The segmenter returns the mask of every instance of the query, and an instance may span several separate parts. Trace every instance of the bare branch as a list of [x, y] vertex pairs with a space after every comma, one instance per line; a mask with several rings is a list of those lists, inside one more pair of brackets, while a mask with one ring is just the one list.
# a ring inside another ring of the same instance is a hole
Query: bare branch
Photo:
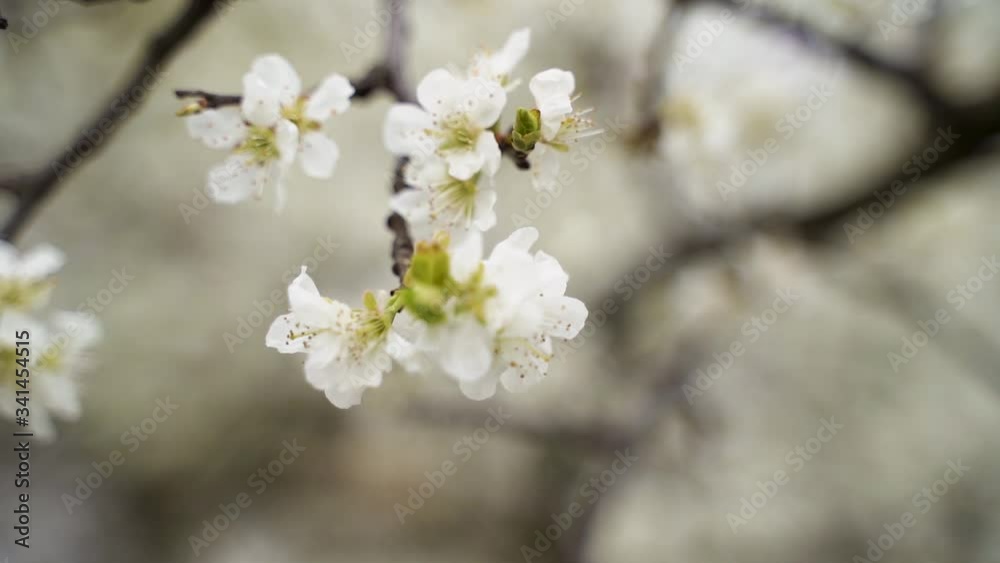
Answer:
[[[79, 134], [68, 143], [67, 148], [36, 172], [0, 182], [0, 188], [18, 198], [17, 205], [0, 232], [0, 238], [11, 241], [20, 233], [44, 201], [49, 197], [68, 175], [72, 173], [85, 161], [93, 157], [121, 127], [120, 121], [128, 118], [148, 96], [146, 82], [150, 73], [161, 73], [160, 67], [168, 62], [214, 12], [214, 0], [191, 0], [183, 12], [149, 43], [144, 56], [133, 68], [126, 83], [83, 129], [84, 133]], [[104, 132], [103, 142], [92, 142], [87, 134], [95, 130]], [[142, 97], [133, 93], [142, 92]]]

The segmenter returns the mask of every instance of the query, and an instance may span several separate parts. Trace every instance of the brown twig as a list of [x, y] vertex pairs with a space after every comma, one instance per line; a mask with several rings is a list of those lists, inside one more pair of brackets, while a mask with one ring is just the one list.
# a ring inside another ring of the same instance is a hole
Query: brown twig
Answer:
[[[147, 97], [149, 76], [162, 73], [160, 67], [168, 62], [214, 12], [214, 0], [191, 0], [181, 14], [150, 42], [143, 57], [128, 75], [128, 81], [102, 110], [95, 115], [84, 128], [82, 133], [74, 137], [63, 151], [38, 171], [0, 181], [0, 189], [17, 198], [17, 205], [0, 231], [0, 239], [11, 241], [21, 232], [42, 204], [70, 174], [74, 172], [87, 160], [93, 157], [121, 127], [120, 121], [128, 118]], [[91, 141], [94, 131], [100, 132], [103, 138], [99, 141]]]
[[[391, 248], [392, 271], [399, 279], [402, 286], [414, 252], [414, 242], [409, 232], [408, 225], [402, 216], [394, 212], [387, 218], [387, 226], [394, 236]], [[392, 193], [396, 194], [406, 189], [410, 189], [405, 180], [405, 169], [408, 163], [408, 159], [404, 157], [397, 159], [392, 186]]]

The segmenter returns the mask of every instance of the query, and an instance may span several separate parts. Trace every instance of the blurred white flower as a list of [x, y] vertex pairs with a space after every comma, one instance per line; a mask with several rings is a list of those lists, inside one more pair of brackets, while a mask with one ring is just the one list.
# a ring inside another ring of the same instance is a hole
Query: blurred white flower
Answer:
[[474, 55], [468, 71], [469, 76], [475, 78], [484, 78], [498, 82], [509, 92], [520, 84], [520, 80], [512, 80], [511, 75], [514, 68], [526, 55], [530, 47], [531, 33], [530, 28], [524, 28], [515, 31], [510, 35], [504, 45], [497, 52], [479, 51]]
[[0, 308], [31, 309], [46, 305], [54, 285], [52, 279], [64, 263], [65, 258], [62, 252], [50, 245], [44, 244], [22, 254], [12, 245], [5, 241], [0, 241]]
[[[445, 260], [420, 255], [422, 250], [431, 255], [438, 249], [419, 249], [410, 270], [416, 274], [403, 292], [408, 312], [397, 316], [397, 322], [406, 322], [404, 333], [413, 346], [396, 348], [392, 353], [407, 369], [423, 371], [442, 371], [458, 381], [464, 395], [479, 401], [494, 395], [498, 380], [510, 391], [519, 391], [539, 382], [547, 373], [553, 350], [553, 339], [571, 339], [579, 333], [587, 317], [586, 307], [579, 300], [565, 296], [568, 277], [555, 259], [541, 251], [531, 254], [530, 249], [539, 235], [534, 228], [524, 228], [514, 232], [510, 237], [496, 246], [488, 259], [482, 260], [482, 238], [475, 231], [448, 251]], [[443, 280], [444, 291], [435, 295], [429, 276], [435, 276]], [[447, 264], [448, 274], [443, 277], [436, 267], [419, 263], [426, 258], [429, 263]]]
[[560, 153], [568, 152], [573, 144], [580, 140], [603, 132], [593, 128], [593, 122], [585, 117], [592, 109], [574, 112], [572, 103], [575, 99], [573, 95], [575, 88], [575, 78], [572, 72], [559, 69], [549, 69], [534, 76], [529, 83], [529, 88], [533, 94], [541, 123], [541, 138], [529, 155], [533, 184], [536, 189], [545, 189], [550, 190], [554, 188], [561, 168]]
[[390, 201], [390, 208], [405, 218], [415, 241], [431, 238], [436, 231], [447, 231], [456, 241], [472, 230], [486, 231], [496, 225], [497, 218], [494, 208], [497, 197], [495, 190], [483, 187], [485, 175], [481, 172], [466, 180], [460, 180], [448, 174], [447, 165], [441, 160], [433, 159], [422, 164], [412, 164], [407, 167], [406, 180], [411, 189], [404, 190], [394, 195]]
[[447, 162], [449, 174], [458, 180], [468, 180], [481, 171], [492, 177], [500, 167], [501, 153], [492, 128], [497, 122], [506, 104], [506, 92], [501, 84], [494, 80], [479, 78], [461, 78], [444, 69], [437, 69], [430, 72], [418, 85], [417, 96], [419, 104], [396, 104], [389, 110], [384, 127], [383, 136], [385, 145], [392, 154], [408, 157], [418, 165], [435, 158], [442, 158]]
[[346, 78], [338, 74], [329, 75], [312, 93], [303, 96], [300, 78], [285, 59], [277, 55], [266, 55], [255, 60], [251, 70], [243, 79], [244, 90], [240, 109], [232, 108], [208, 109], [190, 116], [186, 120], [189, 133], [210, 148], [232, 150], [233, 154], [209, 172], [207, 193], [212, 199], [220, 203], [238, 203], [253, 195], [258, 197], [272, 185], [275, 190], [275, 208], [281, 211], [286, 199], [286, 190], [282, 178], [297, 156], [304, 172], [312, 178], [330, 178], [340, 155], [336, 143], [322, 132], [324, 123], [333, 115], [343, 113], [349, 108], [354, 89]]
[[[91, 367], [89, 351], [101, 338], [100, 325], [90, 316], [78, 313], [56, 312], [48, 325], [36, 318], [16, 311], [6, 311], [0, 317], [0, 359], [11, 373], [5, 384], [0, 385], [0, 413], [11, 420], [21, 416], [29, 421], [27, 428], [43, 441], [51, 441], [56, 433], [52, 417], [73, 421], [78, 419], [81, 413], [78, 376]], [[27, 370], [29, 375], [25, 378], [17, 377], [15, 360], [27, 358]], [[18, 348], [30, 350], [27, 355], [17, 356]], [[23, 330], [28, 332], [27, 338], [16, 338]], [[18, 378], [28, 381], [24, 387], [17, 383]], [[17, 391], [26, 389], [29, 393], [18, 395]]]
[[266, 345], [286, 354], [306, 353], [305, 372], [307, 381], [316, 388], [325, 392], [328, 399], [338, 408], [347, 408], [359, 404], [365, 389], [381, 385], [383, 374], [391, 369], [392, 361], [386, 350], [388, 346], [398, 344], [399, 337], [392, 329], [392, 321], [396, 311], [387, 306], [388, 294], [381, 291], [379, 295], [366, 294], [364, 309], [353, 309], [345, 304], [322, 296], [303, 266], [301, 274], [288, 287], [290, 312], [275, 319], [266, 336]]

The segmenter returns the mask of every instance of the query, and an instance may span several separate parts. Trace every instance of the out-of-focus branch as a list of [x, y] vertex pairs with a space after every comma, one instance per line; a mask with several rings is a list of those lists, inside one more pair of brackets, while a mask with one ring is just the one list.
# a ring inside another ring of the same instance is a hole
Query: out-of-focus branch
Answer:
[[[20, 233], [41, 205], [71, 173], [100, 150], [121, 127], [120, 121], [131, 115], [147, 96], [133, 96], [132, 91], [148, 91], [147, 83], [149, 73], [158, 73], [162, 65], [167, 63], [215, 11], [213, 0], [191, 0], [181, 14], [150, 42], [143, 57], [133, 68], [126, 83], [112, 98], [102, 111], [98, 112], [75, 138], [71, 139], [66, 148], [36, 172], [0, 180], [0, 190], [14, 196], [17, 200], [16, 207], [0, 231], [0, 238], [11, 241]], [[93, 131], [101, 131], [104, 137], [102, 141], [96, 142], [91, 140]]]

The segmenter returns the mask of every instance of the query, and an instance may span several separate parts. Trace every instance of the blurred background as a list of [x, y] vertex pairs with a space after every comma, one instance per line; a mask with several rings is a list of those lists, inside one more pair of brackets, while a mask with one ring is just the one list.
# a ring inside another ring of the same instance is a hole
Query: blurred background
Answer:
[[[394, 287], [385, 222], [393, 161], [380, 142], [388, 95], [360, 101], [328, 126], [343, 154], [332, 181], [315, 181], [293, 171], [287, 209], [277, 216], [268, 201], [218, 207], [203, 200], [204, 176], [222, 157], [188, 138], [172, 88], [236, 93], [254, 56], [276, 51], [292, 62], [307, 85], [334, 71], [358, 77], [383, 55], [385, 7], [378, 1], [226, 1], [169, 63], [152, 73], [156, 83], [97, 153], [62, 183], [19, 242], [21, 249], [51, 241], [69, 256], [53, 298], [61, 309], [96, 311], [105, 331], [94, 370], [83, 379], [84, 415], [49, 446], [32, 446], [32, 549], [13, 546], [14, 454], [0, 455], [1, 555], [13, 563], [69, 561], [232, 562], [404, 561], [973, 562], [1000, 562], [1000, 427], [998, 234], [997, 156], [991, 146], [1000, 96], [1000, 3], [993, 0], [797, 0], [667, 3], [655, 0], [420, 0], [407, 8], [411, 29], [407, 78], [413, 83], [439, 65], [463, 65], [477, 48], [498, 48], [514, 28], [532, 28], [532, 49], [516, 73], [524, 79], [554, 66], [576, 73], [580, 107], [592, 107], [604, 134], [583, 143], [566, 167], [572, 178], [554, 198], [539, 197], [526, 175], [506, 162], [498, 178], [498, 226], [487, 235], [488, 246], [526, 223], [540, 228], [539, 247], [558, 258], [571, 277], [568, 294], [586, 300], [592, 313], [586, 330], [559, 354], [546, 381], [529, 392], [472, 403], [451, 382], [394, 373], [351, 411], [339, 411], [303, 380], [301, 360], [263, 347], [268, 324], [286, 310], [285, 281], [305, 262], [323, 294], [357, 304], [364, 289]], [[0, 170], [5, 177], [45, 166], [115, 94], [150, 39], [183, 11], [187, 1], [101, 2], [88, 6], [63, 1], [25, 44], [9, 40], [44, 2], [2, 0], [9, 44], [0, 47]], [[891, 75], [845, 55], [837, 41], [863, 49], [901, 72]], [[512, 97], [510, 108], [532, 104], [524, 85]], [[948, 133], [953, 107], [974, 108]], [[793, 27], [762, 22], [761, 13], [783, 14]], [[115, 277], [129, 279], [123, 292], [107, 293]]]

